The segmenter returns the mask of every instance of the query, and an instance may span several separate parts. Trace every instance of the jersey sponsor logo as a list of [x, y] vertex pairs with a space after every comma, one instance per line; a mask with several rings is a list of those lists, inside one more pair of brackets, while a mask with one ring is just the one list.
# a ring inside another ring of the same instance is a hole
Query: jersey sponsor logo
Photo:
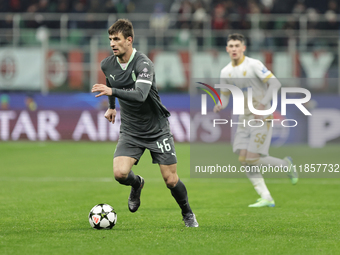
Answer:
[[268, 70], [264, 65], [261, 71], [264, 75], [265, 73], [269, 71]]
[[138, 77], [143, 78], [148, 78], [148, 79], [152, 76], [150, 74], [146, 73], [140, 73]]
[[134, 91], [136, 89], [132, 88], [122, 88], [122, 90], [127, 91]]
[[113, 80], [114, 82], [115, 80], [115, 75], [110, 74], [110, 76]]
[[148, 72], [148, 69], [145, 67], [143, 70], [143, 72]]

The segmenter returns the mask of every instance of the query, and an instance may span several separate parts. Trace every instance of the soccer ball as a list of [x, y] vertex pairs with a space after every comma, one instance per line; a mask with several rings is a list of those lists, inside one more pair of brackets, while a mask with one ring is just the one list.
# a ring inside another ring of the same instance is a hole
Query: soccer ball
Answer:
[[92, 208], [89, 214], [89, 222], [92, 227], [96, 229], [110, 229], [115, 226], [115, 225], [117, 221], [117, 215], [113, 207], [107, 204], [98, 204]]

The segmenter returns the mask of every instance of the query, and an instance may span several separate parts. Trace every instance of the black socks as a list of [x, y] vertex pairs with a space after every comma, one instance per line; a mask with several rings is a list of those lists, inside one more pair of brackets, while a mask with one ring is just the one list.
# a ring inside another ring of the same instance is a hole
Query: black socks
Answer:
[[141, 185], [141, 181], [139, 177], [134, 174], [132, 170], [129, 173], [127, 178], [123, 180], [122, 179], [118, 179], [116, 178], [117, 181], [121, 184], [128, 186], [132, 186], [133, 188], [138, 189], [140, 186]]
[[175, 187], [171, 188], [169, 188], [173, 197], [174, 197], [176, 201], [182, 210], [182, 214], [183, 216], [187, 214], [188, 213], [192, 213], [192, 211], [188, 202], [188, 200], [187, 191], [185, 185], [180, 181], [182, 180], [178, 180], [178, 182]]
[[[188, 200], [187, 191], [185, 185], [181, 181], [180, 178], [174, 188], [169, 188], [173, 197], [174, 197], [176, 201], [180, 207], [182, 211], [183, 216], [189, 213], [193, 213], [188, 202]], [[116, 179], [120, 184], [128, 186], [132, 186], [133, 188], [137, 189], [141, 186], [141, 181], [139, 177], [134, 174], [133, 171], [130, 171], [127, 178], [122, 180], [123, 179]]]

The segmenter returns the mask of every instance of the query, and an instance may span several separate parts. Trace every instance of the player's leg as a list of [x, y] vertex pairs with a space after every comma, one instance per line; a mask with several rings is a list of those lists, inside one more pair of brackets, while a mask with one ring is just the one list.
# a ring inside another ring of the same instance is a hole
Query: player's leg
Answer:
[[121, 184], [124, 185], [129, 186], [133, 186], [137, 187], [140, 183], [139, 178], [135, 175], [131, 169], [137, 160], [133, 158], [125, 156], [118, 156], [113, 159], [113, 170], [115, 179]]
[[179, 178], [177, 174], [177, 164], [167, 165], [161, 165], [160, 163], [159, 167], [160, 166], [161, 173], [166, 185], [170, 190], [172, 195], [173, 196], [180, 207], [182, 211], [183, 216], [188, 213], [192, 213], [192, 211], [189, 205], [188, 200], [187, 191], [185, 186], [181, 180]]
[[261, 165], [261, 160], [263, 156], [267, 156], [268, 154], [270, 143], [271, 138], [272, 130], [271, 126], [266, 124], [261, 127], [248, 127], [249, 132], [250, 136], [248, 142], [246, 157], [246, 163], [251, 171], [247, 172], [247, 176], [252, 183], [255, 189], [260, 196], [260, 199], [254, 204], [248, 206], [252, 207], [275, 206], [274, 201], [266, 185], [263, 177], [258, 167]]
[[245, 161], [247, 166], [249, 166], [248, 170], [252, 170], [251, 171], [247, 171], [246, 174], [248, 178], [251, 182], [253, 184], [254, 188], [261, 198], [256, 201], [257, 202], [248, 206], [250, 207], [264, 207], [268, 206], [271, 207], [275, 206], [275, 203], [265, 183], [264, 179], [262, 175], [258, 170], [256, 162], [260, 159], [260, 154], [258, 153], [254, 153], [247, 151], [246, 152], [246, 159]]
[[170, 190], [172, 195], [180, 207], [182, 211], [183, 219], [187, 227], [198, 227], [197, 221], [189, 205], [187, 191], [185, 186], [179, 178], [177, 174], [177, 159], [173, 137], [170, 131], [148, 144], [147, 148], [149, 149], [154, 163], [159, 164], [162, 176], [167, 186]]
[[144, 180], [140, 175], [135, 175], [131, 169], [134, 164], [138, 161], [134, 158], [124, 156], [114, 157], [113, 163], [114, 175], [116, 180], [122, 185], [131, 186], [131, 190], [130, 195], [128, 201], [128, 207], [131, 212], [136, 212], [140, 206], [140, 197], [142, 189], [144, 186]]
[[[259, 154], [253, 154], [249, 153], [247, 149], [251, 143], [251, 131], [250, 127], [238, 126], [235, 136], [233, 147], [233, 151], [239, 155], [238, 160], [242, 166], [248, 166], [251, 168], [247, 159], [251, 157], [255, 158], [259, 158]], [[261, 174], [262, 173], [250, 172], [246, 172], [246, 175], [250, 181], [253, 185], [255, 190], [261, 197], [259, 200], [265, 199], [269, 201], [272, 201], [269, 190], [268, 189]]]
[[288, 170], [292, 170], [287, 173], [289, 178], [291, 179], [292, 184], [296, 184], [298, 180], [298, 175], [294, 167], [292, 167], [293, 163], [291, 157], [286, 157], [282, 159], [270, 156], [269, 155], [269, 149], [271, 141], [272, 135], [272, 129], [271, 125], [265, 124], [264, 126], [252, 129], [248, 148], [248, 152], [252, 152], [255, 153], [260, 154], [260, 157], [256, 157], [252, 158], [252, 156], [247, 155], [247, 163], [258, 166], [269, 166], [276, 167], [274, 166], [283, 167], [288, 167]]
[[165, 165], [159, 164], [162, 175], [165, 182], [167, 186], [170, 190], [172, 195], [175, 199], [182, 211], [183, 220], [184, 220], [186, 226], [189, 227], [198, 227], [198, 223], [194, 214], [191, 209], [188, 201], [188, 197], [186, 188], [184, 184], [179, 178], [177, 174], [177, 163], [169, 165]]
[[241, 166], [246, 166], [247, 162], [246, 164], [246, 160], [247, 150], [245, 149], [241, 149], [239, 150], [239, 154], [238, 161], [240, 162]]
[[[264, 181], [262, 174], [258, 172], [254, 172], [248, 171], [250, 172], [246, 172], [246, 175], [250, 181], [253, 185], [255, 190], [258, 194], [260, 196], [260, 200], [264, 199], [268, 201], [273, 201], [273, 200], [267, 187]], [[255, 158], [259, 158], [259, 154], [251, 153], [246, 150], [247, 149], [241, 149], [243, 150], [239, 150], [239, 156], [238, 160], [242, 166], [247, 166], [247, 164], [251, 170], [252, 165], [251, 165], [249, 160], [247, 160], [247, 157]]]
[[139, 142], [135, 138], [122, 134], [121, 134], [119, 138], [117, 146], [114, 154], [113, 165], [113, 170], [115, 178], [121, 185], [131, 186], [131, 190], [128, 202], [129, 211], [133, 212], [137, 211], [140, 205], [140, 197], [141, 191], [144, 185], [144, 180], [140, 175], [135, 175], [131, 169], [134, 164], [137, 164], [140, 158], [144, 151], [144, 148], [139, 146]]
[[298, 173], [295, 168], [293, 164], [292, 158], [288, 156], [283, 159], [278, 158], [267, 155], [268, 156], [261, 156], [260, 158], [256, 158], [252, 159], [253, 158], [248, 158], [249, 162], [251, 160], [253, 165], [262, 166], [270, 166], [274, 167], [276, 166], [280, 167], [284, 170], [283, 166], [284, 168], [285, 166], [287, 170], [288, 168], [287, 174], [291, 181], [291, 182], [294, 186], [298, 181]]

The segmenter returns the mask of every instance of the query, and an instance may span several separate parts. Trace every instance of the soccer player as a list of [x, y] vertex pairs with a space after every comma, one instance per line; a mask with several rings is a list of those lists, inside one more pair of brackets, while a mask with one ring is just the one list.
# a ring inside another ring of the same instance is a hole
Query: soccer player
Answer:
[[[228, 36], [226, 51], [230, 54], [231, 62], [220, 71], [220, 84], [233, 84], [245, 91], [246, 88], [251, 87], [253, 92], [253, 105], [256, 110], [264, 110], [269, 109], [273, 90], [278, 90], [281, 84], [269, 70], [258, 60], [244, 56], [244, 53], [246, 49], [244, 36], [236, 33]], [[246, 103], [244, 114], [239, 116], [239, 122], [246, 123], [250, 120], [257, 119], [264, 121], [264, 125], [258, 124], [258, 127], [251, 127], [247, 125], [238, 125], [233, 144], [233, 151], [239, 155], [238, 159], [242, 166], [262, 166], [266, 165], [275, 166], [288, 166], [292, 171], [288, 172], [288, 176], [290, 177], [292, 184], [296, 184], [298, 180], [297, 173], [292, 165], [292, 160], [289, 156], [282, 159], [269, 156], [268, 153], [272, 135], [272, 122], [265, 122], [273, 116], [257, 116], [250, 112]], [[254, 204], [250, 204], [249, 207], [274, 207], [275, 203], [265, 183], [261, 173], [256, 171], [246, 173], [253, 186], [260, 197]], [[215, 105], [214, 112], [219, 112], [228, 105], [230, 92], [228, 89], [221, 89], [221, 98], [222, 104]], [[256, 126], [253, 122], [252, 126]], [[246, 92], [244, 92], [246, 98]]]
[[131, 186], [131, 192], [128, 201], [128, 207], [131, 212], [135, 212], [139, 209], [141, 191], [144, 185], [144, 179], [139, 175], [135, 175], [131, 169], [139, 161], [146, 148], [150, 151], [153, 163], [159, 164], [161, 173], [166, 184], [182, 211], [183, 220], [186, 227], [199, 227], [196, 218], [189, 205], [186, 187], [177, 175], [177, 161], [173, 137], [170, 131], [168, 119], [170, 114], [161, 101], [157, 91], [153, 64], [147, 56], [133, 48], [134, 32], [132, 23], [125, 19], [118, 19], [108, 30], [110, 45], [114, 54], [101, 61], [101, 67], [106, 77], [106, 84], [95, 84], [92, 88], [92, 92], [99, 92], [96, 97], [107, 95], [109, 99], [109, 107], [104, 117], [114, 124], [116, 115], [115, 98], [119, 101], [121, 117], [120, 133], [113, 161], [113, 168], [115, 179], [122, 185]]

